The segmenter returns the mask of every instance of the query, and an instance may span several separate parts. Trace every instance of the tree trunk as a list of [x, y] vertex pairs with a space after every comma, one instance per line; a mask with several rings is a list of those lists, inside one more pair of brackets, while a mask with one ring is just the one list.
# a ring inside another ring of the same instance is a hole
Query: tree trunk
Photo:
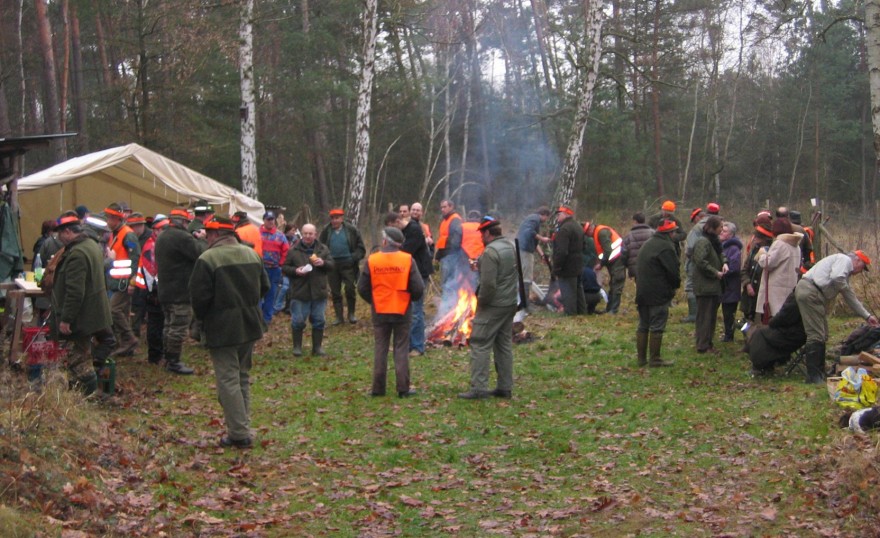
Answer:
[[62, 37], [63, 41], [62, 46], [62, 70], [60, 80], [60, 104], [59, 108], [60, 130], [62, 132], [66, 131], [66, 113], [68, 106], [68, 94], [70, 75], [70, 31], [69, 8], [69, 0], [63, 0], [62, 5], [62, 20], [63, 28]]
[[105, 89], [109, 91], [113, 85], [113, 77], [107, 52], [107, 48], [102, 19], [97, 0], [93, 0], [93, 4], [95, 12], [95, 26], [97, 46], [99, 56], [101, 65], [101, 70]]
[[257, 172], [256, 149], [256, 123], [255, 88], [253, 54], [253, 20], [254, 0], [243, 0], [241, 9], [239, 33], [240, 41], [240, 80], [241, 102], [240, 113], [241, 145], [241, 175], [242, 193], [257, 200], [259, 192]]
[[530, 0], [532, 9], [533, 18], [535, 26], [537, 46], [541, 61], [543, 76], [548, 94], [553, 94], [554, 88], [548, 63], [546, 46], [544, 14], [539, 5], [541, 0]]
[[870, 89], [871, 112], [873, 131], [873, 143], [875, 154], [875, 168], [880, 167], [880, 0], [867, 0], [865, 4], [866, 39]]
[[586, 72], [582, 76], [580, 92], [575, 117], [572, 126], [564, 165], [554, 198], [554, 206], [569, 205], [573, 197], [585, 133], [593, 98], [593, 93], [598, 76], [601, 56], [602, 32], [604, 17], [602, 2], [598, 0], [590, 0], [586, 6], [585, 33], [589, 40], [590, 51], [587, 57], [589, 61]]
[[351, 189], [347, 206], [347, 213], [352, 224], [357, 225], [363, 203], [370, 142], [370, 120], [371, 98], [377, 35], [377, 8], [378, 0], [366, 0], [362, 27], [364, 39], [363, 60], [358, 95], [358, 102], [356, 118], [356, 133], [355, 162], [352, 173]]
[[10, 122], [7, 98], [5, 85], [2, 78], [0, 78], [0, 138], [6, 138], [12, 136], [11, 122]]
[[82, 48], [81, 46], [79, 21], [76, 9], [74, 8], [71, 13], [72, 33], [72, 53], [73, 67], [72, 71], [73, 97], [75, 112], [75, 128], [79, 134], [77, 142], [81, 153], [88, 153], [89, 145], [89, 138], [87, 130], [87, 114], [84, 89]]
[[689, 177], [690, 166], [692, 161], [694, 140], [696, 131], [698, 111], [699, 91], [700, 85], [698, 79], [695, 83], [694, 94], [694, 102], [691, 129], [688, 144], [688, 148], [685, 169], [681, 179], [681, 184], [679, 190], [679, 200], [686, 200], [687, 190], [687, 185]]
[[651, 68], [651, 93], [653, 128], [654, 161], [657, 195], [661, 197], [665, 194], [661, 154], [662, 149], [661, 144], [662, 140], [660, 114], [660, 87], [658, 78], [659, 76], [659, 52], [660, 12], [661, 0], [655, 0], [655, 4], [652, 41], [651, 58], [652, 65]]
[[[46, 120], [45, 128], [50, 133], [61, 133], [60, 110], [56, 70], [51, 30], [47, 10], [46, 0], [35, 0], [35, 12], [43, 62], [43, 77], [45, 101], [44, 109]], [[56, 163], [66, 160], [66, 149], [63, 139], [58, 139], [51, 142]]]

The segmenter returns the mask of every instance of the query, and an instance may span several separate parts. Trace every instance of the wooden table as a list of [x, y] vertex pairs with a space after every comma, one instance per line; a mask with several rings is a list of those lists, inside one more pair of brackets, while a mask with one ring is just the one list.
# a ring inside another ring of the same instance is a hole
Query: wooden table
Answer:
[[0, 330], [2, 330], [2, 337], [5, 338], [9, 327], [11, 312], [15, 312], [10, 342], [8, 357], [8, 364], [13, 365], [18, 364], [21, 344], [22, 326], [21, 312], [23, 312], [26, 299], [31, 298], [43, 297], [47, 296], [43, 290], [39, 289], [29, 290], [21, 289], [14, 283], [0, 283], [0, 289], [6, 289], [6, 306], [3, 313], [0, 317]]

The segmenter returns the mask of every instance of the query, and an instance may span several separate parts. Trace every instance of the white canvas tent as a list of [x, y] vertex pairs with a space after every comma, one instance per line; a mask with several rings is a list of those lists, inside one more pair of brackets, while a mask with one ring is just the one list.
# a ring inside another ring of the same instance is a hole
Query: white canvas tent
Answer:
[[204, 199], [214, 207], [218, 215], [230, 215], [236, 211], [246, 211], [254, 222], [261, 222], [265, 205], [236, 190], [137, 144], [129, 144], [74, 158], [18, 180], [19, 202], [21, 210], [21, 225], [23, 245], [26, 257], [32, 257], [31, 248], [39, 234], [42, 221], [55, 218], [62, 212], [83, 204], [96, 214], [113, 202], [125, 201], [135, 211], [148, 215], [159, 213], [167, 214], [174, 205], [186, 205], [198, 199]]

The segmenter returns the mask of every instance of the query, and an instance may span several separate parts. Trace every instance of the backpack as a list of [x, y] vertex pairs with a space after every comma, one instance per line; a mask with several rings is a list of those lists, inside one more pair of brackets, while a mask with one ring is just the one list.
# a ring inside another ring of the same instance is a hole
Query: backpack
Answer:
[[869, 325], [862, 325], [850, 333], [843, 342], [841, 348], [841, 355], [852, 355], [857, 354], [863, 351], [870, 351], [880, 340], [880, 327], [872, 327]]

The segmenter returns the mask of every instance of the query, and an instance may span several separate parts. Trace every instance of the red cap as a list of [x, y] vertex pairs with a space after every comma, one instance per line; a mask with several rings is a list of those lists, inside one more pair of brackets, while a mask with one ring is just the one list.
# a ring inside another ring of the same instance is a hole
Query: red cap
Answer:
[[714, 214], [717, 215], [720, 211], [720, 205], [714, 202], [712, 202], [707, 205], [707, 210], [710, 214]]
[[694, 222], [698, 216], [703, 212], [702, 208], [696, 208], [691, 212], [690, 217], [690, 222]]
[[660, 225], [658, 226], [657, 231], [662, 233], [667, 232], [675, 231], [678, 227], [675, 221], [664, 219]]
[[340, 208], [335, 208], [330, 210], [329, 215], [329, 216], [333, 217], [334, 216], [343, 216], [344, 214], [344, 210]]
[[167, 218], [163, 218], [159, 220], [154, 222], [152, 226], [153, 230], [159, 230], [169, 225], [169, 219]]
[[560, 206], [557, 211], [557, 213], [564, 213], [568, 215], [572, 216], [574, 215], [574, 211], [570, 208], [566, 206]]

